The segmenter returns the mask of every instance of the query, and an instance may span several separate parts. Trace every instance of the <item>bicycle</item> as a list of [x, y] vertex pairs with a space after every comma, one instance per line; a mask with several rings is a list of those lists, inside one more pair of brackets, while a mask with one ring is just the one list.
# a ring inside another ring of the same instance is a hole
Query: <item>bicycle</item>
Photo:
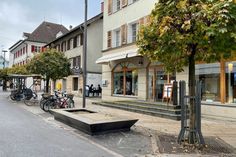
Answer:
[[53, 96], [53, 95], [48, 94], [50, 93], [44, 93], [41, 95], [41, 99], [39, 103], [40, 103], [40, 107], [43, 111], [44, 109], [44, 104], [49, 98]]
[[32, 91], [33, 92], [28, 94], [32, 95], [30, 99], [25, 98], [24, 101], [24, 103], [28, 106], [38, 105], [39, 103], [39, 101], [38, 96], [36, 92]]
[[43, 105], [43, 110], [47, 112], [51, 109], [66, 108], [73, 108], [75, 107], [74, 103], [73, 96], [72, 94], [67, 94], [66, 92], [62, 92], [61, 95], [62, 95], [60, 98], [59, 94], [61, 94], [57, 91], [54, 91], [54, 95], [50, 97], [42, 103]]

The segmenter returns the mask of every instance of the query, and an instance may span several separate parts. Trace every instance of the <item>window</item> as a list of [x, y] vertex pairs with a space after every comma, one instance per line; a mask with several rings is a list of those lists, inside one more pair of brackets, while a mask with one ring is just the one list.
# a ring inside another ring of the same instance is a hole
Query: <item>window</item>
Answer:
[[111, 48], [112, 46], [112, 31], [108, 31], [107, 34], [107, 48]]
[[77, 57], [72, 58], [73, 62], [72, 66], [73, 64], [73, 67], [76, 67], [80, 68], [81, 66], [81, 56], [77, 56]]
[[67, 42], [67, 50], [70, 50], [70, 44], [71, 40], [70, 38]]
[[66, 41], [62, 42], [61, 47], [61, 52], [64, 52], [66, 49], [66, 42], [64, 42]]
[[113, 3], [113, 12], [119, 11], [121, 8], [121, 1], [119, 0], [114, 0]]
[[138, 23], [136, 22], [129, 25], [128, 36], [129, 34], [128, 38], [128, 42], [131, 43], [136, 42], [137, 41], [138, 27]]
[[73, 80], [73, 89], [74, 91], [78, 91], [78, 77], [74, 77]]
[[41, 52], [41, 47], [39, 46], [35, 46], [35, 52]]
[[31, 51], [32, 53], [35, 52], [41, 52], [41, 47], [40, 46], [36, 46], [32, 45], [31, 47]]
[[137, 24], [135, 23], [136, 24], [132, 24], [132, 42], [136, 42], [137, 36]]
[[121, 45], [121, 34], [120, 30], [116, 30], [115, 32], [114, 30], [114, 34], [115, 40], [114, 39], [115, 42], [113, 46], [113, 47], [117, 47]]
[[73, 38], [73, 48], [76, 48], [77, 46], [77, 36]]
[[[195, 65], [195, 69], [196, 80], [200, 80], [202, 83], [202, 90], [201, 88], [202, 95], [201, 97], [203, 101], [211, 102], [220, 100], [220, 64], [218, 63], [213, 63], [209, 64], [201, 64]], [[227, 78], [228, 75], [226, 75], [226, 80], [230, 78]]]
[[63, 42], [61, 45], [61, 52], [63, 52]]
[[56, 49], [59, 53], [60, 49], [60, 45], [57, 45], [56, 48]]
[[130, 95], [137, 96], [138, 94], [138, 71], [135, 67], [135, 65], [127, 62], [125, 62], [117, 65], [113, 72], [113, 94]]

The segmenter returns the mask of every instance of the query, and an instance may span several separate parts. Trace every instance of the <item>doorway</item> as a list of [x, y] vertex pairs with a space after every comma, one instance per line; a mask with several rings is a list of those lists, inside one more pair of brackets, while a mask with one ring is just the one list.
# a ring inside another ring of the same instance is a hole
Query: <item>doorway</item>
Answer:
[[149, 68], [148, 81], [148, 100], [156, 102], [161, 101], [162, 101], [163, 97], [163, 92], [164, 84], [168, 83], [172, 83], [176, 78], [174, 74], [166, 73], [163, 66], [154, 66]]

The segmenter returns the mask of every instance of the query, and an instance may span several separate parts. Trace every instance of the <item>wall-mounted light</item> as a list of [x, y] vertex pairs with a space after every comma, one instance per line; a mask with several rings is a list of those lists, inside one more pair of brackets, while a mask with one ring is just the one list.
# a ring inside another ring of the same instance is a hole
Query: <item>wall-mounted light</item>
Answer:
[[228, 63], [228, 71], [231, 72], [233, 71], [233, 63]]

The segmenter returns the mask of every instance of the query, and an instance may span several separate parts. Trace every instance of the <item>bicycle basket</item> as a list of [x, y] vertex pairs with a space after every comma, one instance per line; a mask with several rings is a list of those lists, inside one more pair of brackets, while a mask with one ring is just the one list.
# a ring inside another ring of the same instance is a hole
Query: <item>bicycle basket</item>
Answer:
[[28, 100], [32, 98], [33, 97], [33, 93], [31, 89], [28, 88], [24, 90], [25, 99]]

